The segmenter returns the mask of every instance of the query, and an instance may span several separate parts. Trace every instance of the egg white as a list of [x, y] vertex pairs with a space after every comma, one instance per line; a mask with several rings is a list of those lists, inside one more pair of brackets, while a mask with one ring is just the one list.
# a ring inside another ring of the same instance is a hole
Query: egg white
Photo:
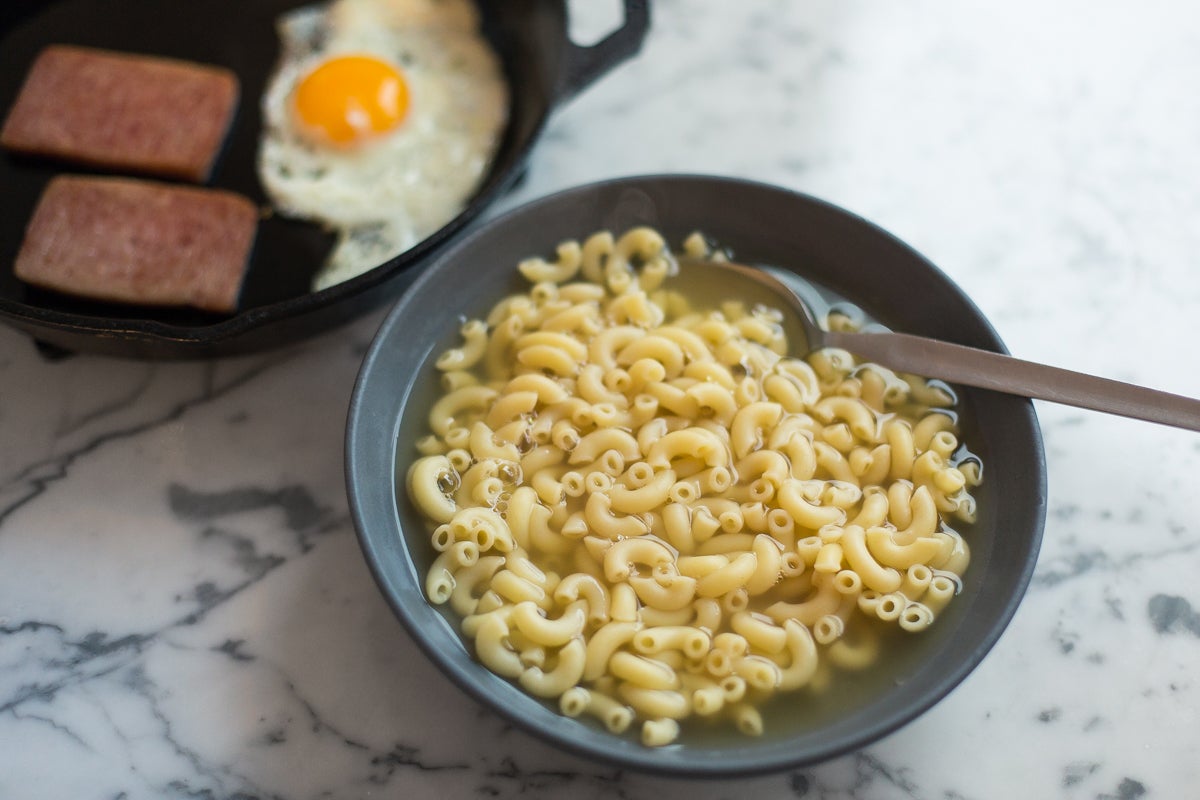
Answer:
[[[258, 169], [263, 186], [279, 214], [315, 221], [338, 233], [337, 243], [314, 280], [314, 291], [352, 278], [409, 249], [457, 216], [481, 183], [507, 124], [509, 95], [497, 57], [479, 33], [478, 12], [469, 0], [336, 0], [328, 5], [303, 7], [280, 18], [281, 59], [262, 99], [264, 130], [260, 144]], [[399, 67], [409, 88], [410, 107], [400, 126], [352, 149], [317, 144], [296, 125], [291, 104], [295, 86], [306, 74], [326, 59], [345, 54], [370, 54]]]

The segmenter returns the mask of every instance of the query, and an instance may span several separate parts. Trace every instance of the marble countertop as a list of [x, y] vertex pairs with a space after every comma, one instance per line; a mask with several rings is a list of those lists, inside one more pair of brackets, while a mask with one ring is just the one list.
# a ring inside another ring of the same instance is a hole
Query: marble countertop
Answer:
[[[343, 486], [342, 431], [355, 373], [382, 311], [286, 350], [200, 363], [142, 363], [83, 356], [48, 362], [18, 332], [0, 328], [0, 798], [210, 798], [217, 800], [395, 797], [592, 798], [806, 798], [826, 800], [1194, 797], [1200, 777], [1200, 520], [1200, 435], [1039, 403], [1049, 467], [1049, 514], [1036, 577], [1010, 628], [979, 668], [930, 713], [863, 751], [795, 772], [729, 783], [655, 779], [581, 761], [510, 728], [438, 676], [396, 622], [368, 574], [352, 531]], [[1006, 3], [658, 0], [644, 52], [556, 114], [523, 184], [495, 210], [594, 179], [649, 172], [706, 172], [764, 180], [816, 194], [880, 223], [927, 255], [974, 297], [1015, 354], [1199, 397], [1200, 198], [1200, 10], [1184, 0]], [[612, 2], [575, 2], [577, 34], [595, 34], [617, 13]]]

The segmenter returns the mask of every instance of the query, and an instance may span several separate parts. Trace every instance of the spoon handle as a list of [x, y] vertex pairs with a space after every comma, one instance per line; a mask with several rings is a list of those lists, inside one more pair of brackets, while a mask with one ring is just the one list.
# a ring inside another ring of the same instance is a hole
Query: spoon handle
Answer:
[[860, 357], [902, 372], [911, 372], [956, 383], [1075, 406], [1200, 432], [1200, 400], [1036, 363], [966, 346], [900, 333], [870, 333], [826, 332], [824, 336], [824, 345], [845, 349]]

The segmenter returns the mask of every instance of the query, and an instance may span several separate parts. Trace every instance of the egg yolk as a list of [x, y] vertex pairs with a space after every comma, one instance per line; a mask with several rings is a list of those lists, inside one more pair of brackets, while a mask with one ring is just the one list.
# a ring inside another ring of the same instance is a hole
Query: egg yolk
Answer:
[[301, 125], [318, 138], [340, 146], [353, 146], [393, 129], [403, 121], [409, 106], [408, 87], [398, 69], [382, 60], [367, 55], [350, 55], [329, 59], [318, 66], [298, 83], [294, 97], [294, 109]]

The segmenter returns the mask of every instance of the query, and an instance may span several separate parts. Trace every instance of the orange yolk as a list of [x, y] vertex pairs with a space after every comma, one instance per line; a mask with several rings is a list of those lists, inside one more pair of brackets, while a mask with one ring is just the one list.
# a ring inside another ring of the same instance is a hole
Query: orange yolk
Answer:
[[371, 56], [353, 55], [337, 57], [323, 62], [299, 82], [294, 94], [294, 108], [300, 124], [318, 139], [341, 146], [352, 146], [395, 128], [404, 119], [409, 103], [408, 88], [400, 72], [390, 64]]

